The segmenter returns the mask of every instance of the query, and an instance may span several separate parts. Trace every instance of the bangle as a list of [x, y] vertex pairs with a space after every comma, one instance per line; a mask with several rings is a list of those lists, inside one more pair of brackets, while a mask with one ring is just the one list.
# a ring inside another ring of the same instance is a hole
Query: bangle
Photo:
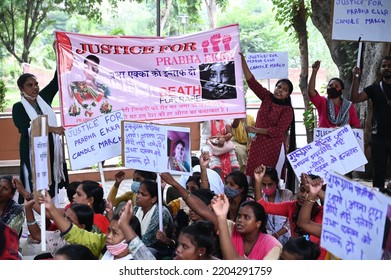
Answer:
[[274, 238], [278, 239], [279, 237], [279, 236], [278, 232], [274, 232], [275, 235], [278, 235]]
[[315, 200], [305, 199], [307, 200], [305, 201], [311, 204], [313, 204], [317, 201]]
[[35, 219], [33, 222], [26, 222], [27, 226], [31, 226], [38, 223], [37, 222]]
[[191, 195], [191, 192], [189, 191], [187, 191], [188, 194], [187, 195], [184, 199], [184, 200], [186, 203], [188, 199]]

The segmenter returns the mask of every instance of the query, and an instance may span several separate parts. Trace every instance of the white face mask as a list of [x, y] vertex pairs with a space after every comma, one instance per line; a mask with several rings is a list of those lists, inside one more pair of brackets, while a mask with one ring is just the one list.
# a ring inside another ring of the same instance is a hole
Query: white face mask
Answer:
[[120, 254], [125, 251], [128, 247], [128, 243], [127, 245], [126, 240], [124, 240], [119, 243], [114, 245], [106, 245], [107, 251], [113, 255], [116, 256]]
[[26, 99], [32, 101], [32, 100], [36, 100], [37, 97], [33, 97], [28, 95], [24, 92], [21, 92], [21, 95]]

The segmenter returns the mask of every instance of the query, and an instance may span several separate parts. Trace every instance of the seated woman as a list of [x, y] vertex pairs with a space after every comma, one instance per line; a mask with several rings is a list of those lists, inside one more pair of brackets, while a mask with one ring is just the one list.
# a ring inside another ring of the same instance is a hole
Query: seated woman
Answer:
[[280, 258], [280, 260], [317, 260], [320, 254], [319, 246], [303, 237], [290, 238], [285, 244], [284, 244]]
[[94, 233], [81, 229], [69, 222], [54, 205], [48, 193], [44, 196], [40, 194], [38, 197], [38, 203], [44, 203], [47, 212], [53, 219], [67, 242], [71, 244], [80, 244], [89, 248], [95, 256], [100, 259], [107, 260], [151, 259], [155, 259], [151, 253], [142, 242], [137, 232], [137, 225], [140, 226], [138, 219], [134, 219], [132, 202], [128, 201], [123, 210], [121, 216], [115, 214], [111, 221], [107, 235]]
[[[274, 203], [289, 201], [293, 199], [293, 194], [290, 190], [286, 189], [281, 189], [278, 187], [279, 181], [277, 170], [273, 167], [266, 167], [265, 174], [262, 179], [263, 199], [266, 201]], [[267, 230], [268, 234], [272, 235], [279, 240], [282, 245], [283, 245], [288, 241], [291, 236], [289, 222], [288, 218], [286, 216], [282, 216], [269, 214], [268, 217]], [[257, 202], [261, 197], [255, 197]]]
[[174, 260], [219, 260], [213, 255], [214, 251], [215, 233], [213, 223], [207, 221], [203, 221], [201, 220], [184, 228], [181, 232], [178, 239], [178, 244], [175, 251], [175, 255]]
[[275, 260], [279, 259], [282, 247], [281, 243], [272, 236], [267, 234], [266, 227], [267, 219], [267, 215], [262, 206], [254, 201], [248, 201], [243, 203], [240, 207], [239, 212], [235, 221], [235, 225], [230, 235], [226, 218], [229, 208], [229, 199], [224, 195], [217, 195], [212, 201], [212, 208], [217, 217], [220, 243], [220, 245], [224, 260], [235, 259], [268, 260]]
[[[201, 152], [209, 152], [210, 156], [210, 160], [209, 167], [215, 171], [219, 174], [224, 182], [226, 177], [231, 171], [239, 170], [239, 165], [233, 144], [230, 148], [228, 144], [229, 144], [232, 137], [232, 128], [230, 124], [227, 120], [212, 120], [208, 121], [201, 122]], [[220, 149], [220, 152], [215, 151]]]
[[[156, 182], [157, 181], [149, 180], [142, 181], [136, 197], [136, 206], [134, 210], [135, 216], [140, 220], [141, 226], [142, 241], [146, 246], [151, 248], [157, 258], [162, 258], [166, 255], [172, 253], [173, 248], [167, 248], [166, 244], [163, 243], [156, 239], [156, 234], [159, 229], [158, 190], [158, 186]], [[162, 209], [163, 226], [166, 230], [167, 236], [172, 237], [173, 225], [172, 217], [167, 207], [163, 206]]]
[[[309, 185], [304, 182], [302, 177], [302, 179], [296, 195], [296, 200], [275, 203], [266, 201], [263, 197], [263, 187], [262, 183], [266, 170], [265, 166], [262, 165], [255, 169], [254, 175], [255, 181], [255, 189], [256, 197], [262, 197], [257, 202], [263, 206], [268, 214], [284, 216], [288, 218], [290, 226], [291, 236], [296, 237], [307, 235], [311, 241], [319, 245], [320, 241], [319, 237], [312, 234], [302, 229], [297, 223], [298, 218], [301, 207], [303, 206], [310, 190]], [[311, 205], [311, 215], [310, 213], [311, 220], [317, 223], [321, 223], [323, 218], [323, 207], [316, 202]], [[324, 259], [326, 251], [322, 249], [321, 252], [320, 259]], [[308, 175], [313, 179], [319, 178], [319, 176], [313, 175]], [[324, 191], [319, 196], [324, 197]]]
[[16, 190], [15, 182], [11, 176], [4, 176], [0, 178], [0, 220], [2, 221], [16, 232], [18, 235], [21, 234], [22, 229], [25, 219], [25, 215], [23, 209], [23, 207], [13, 200]]
[[73, 203], [84, 204], [90, 206], [94, 212], [94, 227], [93, 232], [107, 233], [108, 227], [110, 223], [108, 219], [103, 215], [105, 208], [105, 201], [103, 198], [104, 193], [102, 187], [95, 181], [86, 180], [81, 182], [81, 184], [76, 188], [76, 193], [73, 197]]
[[[88, 205], [72, 203], [64, 212], [64, 217], [68, 219], [72, 223], [79, 228], [84, 229], [87, 231], [92, 231], [93, 226], [94, 212]], [[63, 237], [59, 230], [52, 231], [47, 229], [46, 233], [46, 237], [47, 251], [50, 252], [50, 255], [46, 255], [45, 258], [52, 258], [56, 253], [58, 249], [68, 244], [68, 243]], [[41, 240], [41, 229], [36, 220], [33, 211], [34, 200], [30, 200], [25, 203], [25, 207], [27, 224], [30, 235], [33, 239], [40, 242]]]
[[[282, 246], [275, 238], [264, 233], [267, 217], [262, 207], [255, 202], [251, 201], [247, 201], [242, 204], [235, 220], [235, 225], [230, 233], [228, 227], [227, 216], [229, 209], [229, 205], [228, 198], [224, 195], [222, 195], [226, 201], [224, 201], [224, 211], [216, 213], [209, 208], [202, 200], [183, 189], [177, 181], [168, 173], [161, 173], [162, 178], [178, 189], [181, 196], [192, 210], [204, 220], [208, 220], [213, 222], [216, 230], [219, 230], [220, 245], [224, 259], [240, 259], [247, 253], [248, 258], [265, 259], [278, 259]], [[263, 244], [259, 244], [261, 249], [251, 254], [251, 248], [258, 241]], [[251, 219], [251, 225], [249, 229], [243, 222], [244, 217]], [[232, 234], [232, 239], [236, 244], [238, 251], [236, 251], [232, 244], [230, 234]], [[218, 221], [224, 214], [224, 227], [222, 221]], [[226, 233], [226, 235], [222, 236], [222, 229]], [[238, 236], [237, 231], [242, 235]], [[233, 251], [227, 248], [234, 248]], [[239, 227], [236, 231], [235, 227]], [[213, 200], [212, 205], [213, 208]]]
[[19, 260], [21, 259], [21, 255], [19, 253], [19, 239], [18, 235], [15, 231], [15, 230], [11, 228], [7, 225], [1, 220], [0, 221], [0, 260]]
[[178, 171], [186, 172], [190, 172], [190, 165], [188, 161], [184, 160], [186, 146], [184, 141], [180, 139], [175, 142], [173, 150], [173, 154], [169, 156], [168, 161], [168, 169]]
[[133, 181], [130, 187], [131, 191], [127, 191], [123, 194], [117, 197], [118, 190], [121, 183], [125, 178], [125, 172], [120, 171], [115, 174], [115, 182], [108, 195], [107, 200], [111, 202], [113, 207], [117, 209], [115, 209], [116, 214], [120, 209], [128, 200], [132, 200], [134, 206], [136, 203], [136, 196], [139, 188], [142, 181], [147, 179], [156, 181], [157, 177], [157, 173], [153, 172], [141, 170], [134, 170], [133, 175]]

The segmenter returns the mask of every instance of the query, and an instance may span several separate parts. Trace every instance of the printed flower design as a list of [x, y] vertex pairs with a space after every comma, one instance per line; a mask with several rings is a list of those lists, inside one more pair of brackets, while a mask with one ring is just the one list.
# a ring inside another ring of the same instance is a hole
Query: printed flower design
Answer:
[[70, 116], [74, 116], [74, 117], [79, 115], [80, 113], [80, 107], [77, 106], [76, 103], [73, 103], [69, 108], [68, 112]]
[[111, 105], [106, 101], [104, 101], [101, 106], [100, 108], [100, 112], [106, 114], [111, 113], [112, 109], [112, 105]]

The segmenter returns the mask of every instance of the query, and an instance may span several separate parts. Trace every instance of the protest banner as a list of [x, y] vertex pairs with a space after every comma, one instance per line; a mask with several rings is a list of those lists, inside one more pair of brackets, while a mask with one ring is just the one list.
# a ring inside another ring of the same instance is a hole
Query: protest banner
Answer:
[[324, 179], [330, 169], [341, 174], [345, 174], [367, 163], [367, 159], [362, 151], [350, 126], [349, 125], [345, 125], [314, 141], [307, 145], [292, 152], [287, 155], [289, 161], [298, 179], [300, 178], [301, 173], [316, 174]]
[[150, 123], [133, 122], [129, 121], [122, 121], [122, 153], [123, 165], [128, 168], [157, 172], [169, 172], [178, 175], [191, 175], [190, 129], [185, 127], [178, 127], [161, 125]]
[[[313, 137], [314, 141], [315, 141], [324, 136], [335, 130], [337, 128], [314, 128], [314, 132]], [[364, 153], [364, 134], [363, 129], [352, 129], [352, 130], [361, 149]], [[364, 165], [353, 170], [363, 172], [365, 171], [365, 167]]]
[[121, 155], [121, 121], [124, 120], [124, 113], [121, 109], [108, 114], [98, 117], [74, 127], [66, 129], [65, 132], [67, 143], [70, 163], [72, 171], [84, 168], [105, 160]]
[[332, 40], [339, 40], [358, 41], [360, 37], [362, 41], [385, 42], [391, 42], [391, 36], [389, 29], [391, 22], [391, 1], [387, 0], [334, 0], [332, 26]]
[[264, 79], [275, 79], [288, 78], [288, 52], [275, 52], [273, 53], [250, 53], [246, 54], [246, 61], [251, 71], [257, 80]]
[[324, 205], [324, 209], [321, 238], [321, 246], [336, 256], [342, 259], [357, 260], [380, 260], [382, 256], [383, 252], [382, 246], [385, 229], [385, 223], [387, 218], [387, 212], [391, 205], [391, 198], [371, 188], [349, 179], [330, 170], [326, 178], [327, 184]]
[[240, 52], [239, 29], [238, 23], [194, 34], [166, 38], [158, 37], [97, 36], [55, 31], [60, 93], [62, 125], [67, 128], [83, 123], [97, 116], [121, 109], [123, 110], [125, 120], [164, 123], [197, 122], [214, 119], [245, 117], [245, 106], [243, 90], [243, 82]]

